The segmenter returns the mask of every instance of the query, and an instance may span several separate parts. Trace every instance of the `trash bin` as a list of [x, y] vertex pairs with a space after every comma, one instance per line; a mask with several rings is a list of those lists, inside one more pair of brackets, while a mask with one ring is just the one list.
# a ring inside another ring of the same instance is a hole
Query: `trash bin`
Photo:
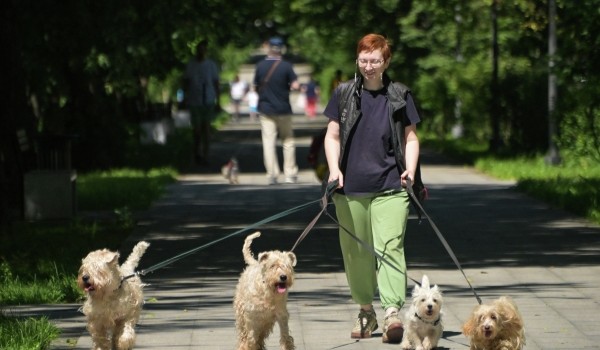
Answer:
[[36, 170], [26, 173], [24, 177], [24, 214], [26, 220], [65, 219], [72, 218], [76, 213], [76, 180], [77, 176], [75, 171], [66, 169], [64, 170]]

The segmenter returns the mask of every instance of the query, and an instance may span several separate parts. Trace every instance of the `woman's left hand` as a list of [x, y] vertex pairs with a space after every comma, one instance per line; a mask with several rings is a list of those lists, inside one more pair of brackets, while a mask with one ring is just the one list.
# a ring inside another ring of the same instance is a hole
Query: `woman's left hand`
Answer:
[[402, 187], [406, 187], [407, 186], [406, 179], [407, 177], [411, 179], [411, 182], [413, 182], [414, 178], [414, 172], [410, 172], [407, 170], [405, 170], [401, 175], [401, 183]]

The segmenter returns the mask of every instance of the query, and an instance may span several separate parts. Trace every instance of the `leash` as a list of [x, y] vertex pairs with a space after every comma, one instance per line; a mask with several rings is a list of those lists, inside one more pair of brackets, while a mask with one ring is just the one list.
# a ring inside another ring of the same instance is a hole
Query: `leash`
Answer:
[[406, 187], [407, 191], [414, 201], [414, 202], [428, 221], [441, 242], [453, 261], [462, 274], [474, 295], [479, 304], [483, 304], [482, 303], [481, 299], [469, 281], [452, 249], [442, 234], [433, 221], [427, 213], [421, 204], [414, 192], [412, 188], [412, 183], [411, 179], [407, 177], [406, 179], [407, 185]]
[[304, 209], [320, 201], [320, 198], [281, 212], [264, 219], [218, 239], [192, 249], [158, 263], [146, 269], [139, 271], [137, 271], [132, 274], [125, 276], [121, 279], [121, 283], [128, 279], [138, 276], [144, 276], [147, 274], [169, 265], [177, 261], [224, 240], [255, 228]]
[[328, 199], [331, 195], [336, 189], [338, 185], [338, 180], [333, 181], [335, 182], [328, 183], [326, 188], [322, 197], [319, 201], [321, 202], [321, 209], [313, 219], [309, 223], [296, 241], [292, 248], [291, 248], [290, 252], [293, 252], [299, 244], [308, 234], [314, 226], [322, 214], [327, 211]]
[[[349, 230], [339, 223], [339, 221], [332, 216], [327, 210], [327, 206], [329, 205], [328, 199], [337, 188], [339, 183], [336, 179], [335, 181], [328, 183], [324, 194], [320, 200], [321, 204], [321, 209], [313, 219], [307, 226], [295, 243], [290, 251], [293, 251], [298, 245], [309, 233], [323, 213], [327, 216], [364, 248], [368, 250], [372, 254], [383, 263], [384, 263], [394, 270], [406, 276], [406, 273], [397, 268], [397, 267], [386, 259], [371, 246], [356, 236]], [[410, 279], [417, 284], [421, 283], [407, 276]]]
[[[337, 188], [338, 184], [337, 179], [334, 182], [328, 183], [324, 194], [320, 200], [321, 204], [321, 209], [313, 219], [307, 226], [291, 249], [292, 252], [298, 245], [309, 233], [323, 213], [327, 216], [364, 248], [368, 250], [378, 259], [396, 271], [405, 275], [415, 283], [420, 286], [420, 282], [413, 279], [404, 272], [400, 271], [396, 266], [387, 260], [370, 245], [359, 238], [348, 229], [339, 223], [340, 222], [327, 211], [328, 199]], [[407, 178], [407, 191], [414, 201], [416, 205], [428, 221], [453, 261], [462, 274], [479, 304], [482, 304], [481, 299], [469, 281], [452, 249], [435, 224], [423, 207], [412, 189], [412, 182], [410, 178]]]
[[[326, 210], [329, 204], [328, 199], [337, 188], [338, 182], [337, 180], [328, 184], [322, 198], [303, 204], [271, 216], [232, 233], [221, 238], [197, 247], [156, 264], [148, 268], [123, 277], [119, 286], [128, 279], [138, 276], [144, 276], [148, 274], [213, 245], [224, 240], [260, 226], [304, 209], [313, 204], [319, 202], [321, 203], [321, 210], [317, 214], [309, 223], [297, 240], [290, 251], [294, 250], [303, 239], [307, 236], [323, 213], [327, 216], [362, 246], [373, 254], [378, 259], [396, 271], [402, 274], [406, 274], [398, 269], [395, 265], [388, 261], [371, 246], [363, 241], [342, 225]], [[412, 181], [407, 177], [407, 191], [430, 224], [432, 228], [440, 240], [453, 261], [462, 274], [479, 304], [482, 304], [481, 299], [469, 281], [452, 249], [435, 224], [423, 207], [412, 189]], [[407, 276], [407, 277], [420, 286], [419, 282]]]

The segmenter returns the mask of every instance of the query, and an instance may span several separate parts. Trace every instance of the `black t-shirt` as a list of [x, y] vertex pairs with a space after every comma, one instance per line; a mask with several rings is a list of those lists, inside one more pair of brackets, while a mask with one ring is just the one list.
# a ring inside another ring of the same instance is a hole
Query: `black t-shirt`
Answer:
[[[344, 185], [343, 192], [348, 195], [367, 195], [388, 190], [401, 189], [400, 175], [396, 165], [393, 147], [392, 133], [388, 116], [388, 101], [385, 88], [377, 91], [363, 90], [361, 97], [361, 117], [355, 126], [355, 132], [346, 145], [348, 156], [345, 169], [341, 169], [344, 174]], [[415, 124], [421, 121], [411, 95], [409, 93], [406, 98], [406, 116], [405, 125]], [[326, 117], [339, 122], [338, 103], [339, 88], [335, 92], [324, 111]]]

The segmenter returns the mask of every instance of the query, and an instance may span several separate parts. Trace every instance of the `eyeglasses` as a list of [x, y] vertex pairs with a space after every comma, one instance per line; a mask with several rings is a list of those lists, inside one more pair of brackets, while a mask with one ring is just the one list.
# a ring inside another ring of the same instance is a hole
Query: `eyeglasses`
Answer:
[[357, 59], [358, 65], [361, 67], [366, 67], [369, 63], [373, 68], [377, 68], [383, 64], [384, 60], [382, 59], [370, 59], [372, 60], [364, 59]]

